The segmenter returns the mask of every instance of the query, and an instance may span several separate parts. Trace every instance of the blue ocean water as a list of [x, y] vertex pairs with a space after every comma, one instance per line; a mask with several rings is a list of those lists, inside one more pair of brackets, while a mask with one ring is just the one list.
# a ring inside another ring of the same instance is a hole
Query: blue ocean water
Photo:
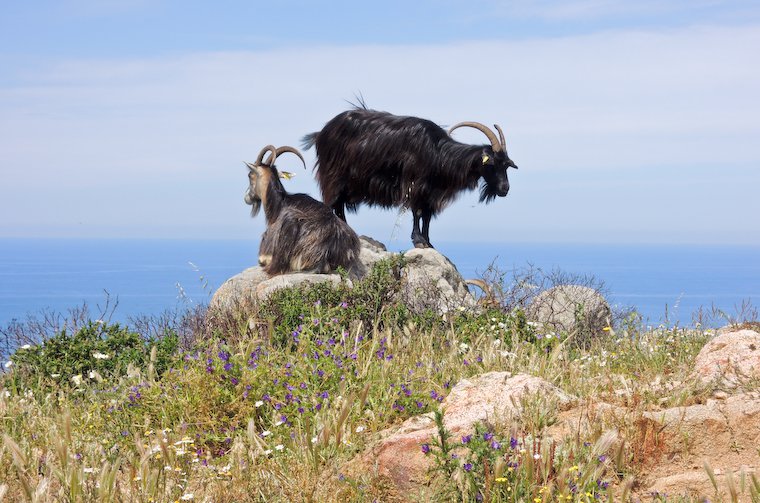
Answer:
[[[62, 312], [86, 302], [94, 315], [109, 293], [112, 302], [118, 299], [118, 306], [112, 319], [125, 322], [130, 316], [158, 314], [165, 310], [208, 302], [211, 294], [225, 279], [256, 263], [258, 241], [29, 239], [0, 239], [0, 326], [46, 309]], [[760, 300], [760, 247], [530, 244], [487, 244], [437, 243], [438, 249], [452, 260], [465, 277], [476, 277], [492, 262], [504, 271], [532, 266], [545, 270], [560, 269], [571, 274], [592, 275], [605, 283], [612, 304], [635, 307], [650, 324], [662, 322], [668, 306], [669, 321], [689, 325], [695, 310], [713, 305], [733, 315], [744, 300]], [[402, 249], [406, 242], [390, 248]]]

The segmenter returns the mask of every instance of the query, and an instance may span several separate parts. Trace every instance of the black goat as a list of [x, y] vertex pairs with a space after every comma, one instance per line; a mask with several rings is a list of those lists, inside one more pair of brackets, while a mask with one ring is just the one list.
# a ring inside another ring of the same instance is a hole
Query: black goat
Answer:
[[[341, 267], [353, 272], [358, 266], [360, 243], [357, 235], [345, 222], [337, 218], [329, 207], [305, 194], [290, 194], [285, 191], [274, 163], [278, 155], [287, 152], [295, 153], [306, 165], [301, 154], [295, 148], [286, 146], [276, 148], [270, 145], [263, 148], [254, 164], [246, 163], [249, 169], [249, 187], [244, 197], [245, 203], [252, 206], [252, 216], [256, 216], [263, 204], [267, 227], [261, 239], [259, 255], [259, 263], [267, 274], [272, 275], [301, 271], [327, 273]], [[266, 161], [262, 161], [266, 152], [271, 152]]]
[[[429, 236], [429, 221], [455, 199], [462, 190], [475, 190], [481, 177], [480, 201], [491, 202], [496, 196], [505, 197], [509, 189], [507, 167], [518, 167], [508, 158], [502, 129], [496, 124], [500, 139], [486, 126], [475, 122], [461, 122], [446, 131], [431, 121], [414, 117], [399, 116], [360, 107], [338, 114], [319, 131], [303, 137], [303, 146], [307, 149], [316, 144], [317, 158], [316, 178], [320, 186], [324, 203], [332, 207], [338, 217], [345, 221], [345, 210], [354, 211], [362, 203], [388, 208], [395, 207], [407, 207], [412, 210], [413, 222], [412, 241], [417, 248], [431, 247]], [[490, 145], [475, 146], [459, 143], [450, 137], [451, 131], [464, 126], [476, 128], [488, 137]]]

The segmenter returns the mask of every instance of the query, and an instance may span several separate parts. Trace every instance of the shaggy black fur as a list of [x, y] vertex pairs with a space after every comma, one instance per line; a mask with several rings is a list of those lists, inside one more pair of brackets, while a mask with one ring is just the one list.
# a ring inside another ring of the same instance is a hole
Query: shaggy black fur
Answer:
[[456, 198], [461, 191], [476, 189], [481, 178], [480, 200], [488, 203], [498, 196], [505, 197], [509, 189], [507, 167], [516, 167], [504, 151], [494, 152], [491, 145], [474, 146], [460, 143], [452, 139], [446, 131], [431, 121], [415, 117], [400, 116], [358, 107], [338, 115], [328, 122], [321, 131], [303, 137], [303, 147], [307, 149], [316, 144], [317, 157], [316, 178], [320, 186], [324, 203], [332, 207], [338, 217], [345, 221], [345, 209], [354, 212], [361, 203], [385, 208], [409, 207], [413, 214], [412, 242], [418, 247], [432, 247], [429, 238], [429, 224], [431, 217], [436, 215]]

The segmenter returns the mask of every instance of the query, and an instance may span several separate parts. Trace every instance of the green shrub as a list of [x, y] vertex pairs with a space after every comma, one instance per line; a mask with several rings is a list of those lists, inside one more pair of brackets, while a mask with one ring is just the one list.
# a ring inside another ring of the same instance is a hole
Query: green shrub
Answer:
[[334, 308], [327, 314], [346, 326], [360, 322], [367, 328], [390, 321], [402, 325], [410, 315], [404, 305], [397, 299], [400, 286], [399, 278], [403, 262], [403, 257], [395, 257], [377, 262], [363, 279], [353, 281], [353, 288], [349, 288], [345, 282], [335, 286], [329, 283], [321, 283], [278, 290], [263, 302], [257, 316], [266, 320], [272, 329], [271, 338], [274, 343], [280, 346], [288, 343], [291, 334], [301, 324], [305, 315], [313, 310], [315, 306], [330, 306]]
[[107, 378], [115, 374], [126, 371], [130, 364], [140, 369], [146, 369], [150, 363], [152, 347], [157, 347], [153, 367], [158, 375], [168, 369], [178, 345], [178, 339], [175, 333], [169, 332], [158, 338], [144, 338], [139, 334], [119, 325], [90, 321], [72, 336], [64, 330], [38, 345], [20, 347], [11, 357], [15, 371], [12, 378], [20, 389], [48, 388], [57, 383], [64, 387], [80, 379], [95, 378]]

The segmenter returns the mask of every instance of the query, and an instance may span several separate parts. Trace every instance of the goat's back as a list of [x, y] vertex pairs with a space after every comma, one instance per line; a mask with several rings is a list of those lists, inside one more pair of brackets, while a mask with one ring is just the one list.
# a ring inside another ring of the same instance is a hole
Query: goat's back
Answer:
[[346, 223], [335, 216], [330, 208], [305, 194], [293, 194], [287, 196], [287, 201], [278, 217], [268, 228], [262, 240], [260, 253], [272, 257], [271, 261], [265, 268], [266, 272], [271, 275], [300, 271], [310, 271], [324, 273], [333, 271], [340, 267], [349, 270], [354, 269], [358, 261], [360, 245], [358, 236]]
[[304, 147], [315, 143], [317, 154], [316, 177], [325, 203], [330, 206], [340, 200], [353, 210], [359, 202], [388, 208], [404, 204], [404, 196], [415, 178], [424, 178], [437, 162], [439, 143], [449, 140], [447, 133], [432, 121], [415, 117], [393, 115], [389, 113], [363, 109], [345, 111], [331, 119], [320, 132], [304, 137]]

